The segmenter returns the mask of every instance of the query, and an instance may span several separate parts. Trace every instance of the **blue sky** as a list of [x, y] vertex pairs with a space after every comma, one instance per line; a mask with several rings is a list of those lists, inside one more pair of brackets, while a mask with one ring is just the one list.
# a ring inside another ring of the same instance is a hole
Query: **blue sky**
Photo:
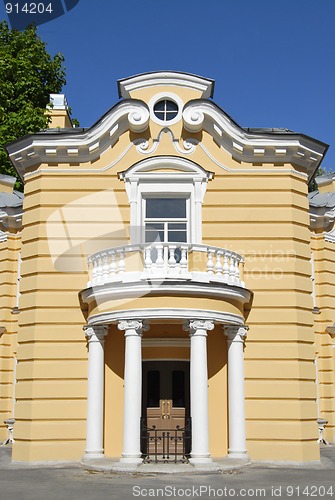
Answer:
[[[322, 166], [335, 170], [335, 0], [151, 0], [80, 0], [78, 5], [65, 15], [39, 27], [38, 32], [52, 55], [59, 51], [64, 54], [67, 71], [67, 84], [64, 90], [75, 117], [86, 127], [91, 125], [118, 101], [116, 81], [121, 78], [148, 71], [169, 69], [188, 72], [211, 78], [216, 81], [214, 100], [243, 127], [283, 127], [309, 135], [331, 145]], [[5, 11], [1, 4], [1, 18], [6, 19]]]

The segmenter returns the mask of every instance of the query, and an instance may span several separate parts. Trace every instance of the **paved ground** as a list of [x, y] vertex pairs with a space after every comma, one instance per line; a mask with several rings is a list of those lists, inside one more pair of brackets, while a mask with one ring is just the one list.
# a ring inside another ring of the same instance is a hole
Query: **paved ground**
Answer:
[[6, 500], [78, 500], [107, 500], [111, 499], [126, 500], [140, 498], [189, 498], [193, 499], [234, 498], [257, 498], [328, 499], [335, 498], [335, 446], [322, 447], [322, 464], [312, 468], [296, 467], [292, 468], [269, 465], [252, 464], [243, 469], [216, 474], [180, 475], [163, 476], [155, 474], [151, 475], [127, 475], [87, 472], [79, 466], [46, 468], [14, 466], [10, 464], [10, 447], [0, 447], [0, 500]]

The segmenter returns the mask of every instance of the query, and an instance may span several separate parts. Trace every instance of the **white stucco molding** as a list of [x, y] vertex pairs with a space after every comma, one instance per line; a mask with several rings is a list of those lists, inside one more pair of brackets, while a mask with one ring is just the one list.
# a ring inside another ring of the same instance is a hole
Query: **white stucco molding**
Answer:
[[226, 325], [222, 328], [224, 329], [224, 334], [230, 339], [234, 339], [234, 338], [242, 340], [244, 340], [247, 335], [249, 328], [245, 325], [241, 326], [237, 325]]
[[119, 97], [129, 98], [131, 92], [151, 87], [172, 86], [185, 88], [201, 92], [203, 98], [213, 97], [214, 81], [210, 79], [204, 78], [193, 74], [171, 71], [159, 71], [140, 74], [130, 77], [118, 80]]
[[247, 131], [239, 126], [214, 103], [206, 100], [198, 99], [189, 102], [184, 108], [183, 113], [184, 128], [193, 134], [204, 129], [215, 138], [217, 142], [237, 160], [249, 163], [259, 162], [261, 157], [261, 163], [292, 163], [304, 167], [311, 178], [327, 150], [327, 145], [303, 134], [276, 131], [272, 133]]
[[90, 316], [88, 319], [88, 325], [101, 324], [116, 324], [120, 321], [125, 320], [133, 320], [133, 318], [141, 318], [141, 321], [169, 320], [175, 323], [184, 322], [192, 317], [192, 320], [211, 321], [218, 324], [226, 325], [233, 324], [231, 325], [241, 326], [244, 324], [244, 320], [243, 316], [224, 311], [180, 308], [149, 308], [147, 309], [132, 309], [117, 311], [109, 311]]
[[[174, 295], [180, 296], [216, 298], [222, 300], [233, 300], [245, 304], [249, 302], [251, 297], [251, 292], [247, 289], [226, 284], [193, 282], [189, 280], [180, 280], [179, 282], [174, 280], [157, 280], [155, 285], [155, 279], [148, 280], [136, 281], [127, 283], [111, 282], [104, 285], [91, 287], [86, 289], [81, 292], [82, 299], [85, 303], [89, 304], [96, 301], [100, 304], [112, 300], [119, 300], [149, 296]], [[223, 302], [222, 307], [225, 307]]]
[[[142, 160], [123, 172], [119, 172], [120, 179], [124, 180], [127, 193], [131, 209], [130, 214], [130, 226], [134, 228], [140, 228], [144, 225], [143, 203], [143, 198], [158, 195], [162, 197], [171, 195], [176, 196], [184, 196], [189, 199], [190, 241], [194, 243], [202, 243], [202, 205], [207, 187], [208, 181], [212, 179], [214, 174], [206, 170], [191, 160], [183, 158], [171, 156], [157, 156]], [[131, 235], [132, 243], [137, 243], [136, 234]]]
[[82, 163], [94, 160], [115, 143], [122, 133], [129, 129], [135, 132], [144, 132], [148, 127], [150, 115], [148, 107], [144, 102], [134, 99], [120, 102], [110, 110], [97, 123], [87, 130], [79, 129], [54, 131], [51, 129], [42, 134], [28, 135], [10, 144], [6, 148], [12, 162], [22, 178], [26, 169], [31, 166], [54, 161], [71, 163], [75, 161]]
[[185, 330], [190, 332], [190, 336], [195, 334], [200, 335], [207, 335], [207, 331], [209, 331], [213, 330], [215, 326], [213, 321], [203, 319], [201, 320], [198, 319], [194, 320], [193, 319], [184, 323], [183, 328]]
[[0, 230], [0, 243], [5, 242], [7, 241], [8, 237], [7, 233]]
[[118, 329], [121, 331], [125, 331], [125, 336], [135, 333], [128, 333], [131, 332], [136, 332], [136, 334], [141, 335], [144, 331], [148, 331], [149, 329], [149, 325], [145, 323], [141, 320], [125, 319], [119, 321], [118, 325]]
[[100, 325], [94, 324], [96, 325], [85, 325], [83, 328], [85, 335], [86, 338], [88, 343], [93, 342], [99, 342], [104, 341], [105, 337], [108, 333], [108, 326], [104, 325]]

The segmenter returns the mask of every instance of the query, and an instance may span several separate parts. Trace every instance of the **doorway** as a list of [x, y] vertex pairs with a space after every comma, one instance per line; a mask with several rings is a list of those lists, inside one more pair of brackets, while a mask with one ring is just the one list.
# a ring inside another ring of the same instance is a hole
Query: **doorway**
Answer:
[[191, 442], [190, 415], [190, 385], [189, 380], [190, 366], [188, 361], [143, 361], [142, 421], [141, 450], [146, 462], [186, 462], [190, 452]]

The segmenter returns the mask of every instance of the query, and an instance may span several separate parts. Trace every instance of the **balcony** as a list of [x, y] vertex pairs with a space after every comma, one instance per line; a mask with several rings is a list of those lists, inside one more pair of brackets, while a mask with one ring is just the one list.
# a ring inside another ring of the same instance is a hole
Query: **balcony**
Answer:
[[113, 248], [97, 252], [88, 258], [90, 280], [87, 285], [88, 288], [115, 283], [127, 283], [152, 280], [191, 282], [215, 283], [245, 288], [243, 277], [243, 267], [244, 261], [242, 256], [232, 251], [216, 247], [196, 244], [174, 243], [168, 243], [136, 244]]

